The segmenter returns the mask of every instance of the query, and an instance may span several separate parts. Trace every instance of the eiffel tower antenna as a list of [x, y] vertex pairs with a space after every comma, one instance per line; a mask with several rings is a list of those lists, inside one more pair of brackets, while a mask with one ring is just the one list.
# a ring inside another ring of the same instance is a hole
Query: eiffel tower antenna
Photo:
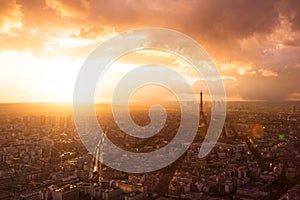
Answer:
[[202, 90], [201, 88], [200, 95], [200, 112], [203, 111], [203, 95]]
[[204, 113], [203, 104], [203, 93], [201, 88], [200, 95], [200, 126], [203, 127], [207, 125], [206, 118]]

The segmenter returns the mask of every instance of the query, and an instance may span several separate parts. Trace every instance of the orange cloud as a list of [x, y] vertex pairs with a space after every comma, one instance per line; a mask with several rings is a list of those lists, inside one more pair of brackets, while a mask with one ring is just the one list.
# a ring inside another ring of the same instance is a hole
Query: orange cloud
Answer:
[[230, 74], [247, 75], [251, 75], [256, 74], [256, 72], [255, 67], [250, 64], [238, 62], [234, 62], [230, 63], [219, 63], [221, 70], [223, 73], [228, 74], [228, 73]]
[[267, 69], [259, 69], [258, 72], [259, 72], [263, 75], [261, 76], [270, 77], [277, 77], [278, 75], [278, 73]]
[[84, 19], [88, 16], [88, 12], [90, 4], [88, 0], [74, 0], [70, 1], [56, 0], [46, 0], [46, 5], [51, 8], [57, 11], [60, 15], [64, 17], [68, 17], [78, 19]]
[[22, 20], [23, 16], [23, 12], [22, 14], [20, 7], [22, 7], [16, 3], [16, 0], [7, 0], [1, 2], [0, 11], [0, 34], [5, 34], [13, 36], [15, 36], [17, 35], [16, 30], [22, 28], [23, 24]]
[[[235, 2], [226, 0], [221, 1], [217, 0], [195, 0], [191, 1], [179, 0], [175, 1], [171, 0], [160, 1], [150, 0], [128, 1], [118, 0], [2, 0], [0, 4], [0, 52], [11, 51], [20, 53], [29, 51], [37, 61], [41, 58], [51, 61], [54, 57], [63, 56], [71, 60], [78, 59], [84, 59], [92, 49], [109, 37], [117, 32], [139, 27], [152, 26], [170, 28], [184, 33], [191, 37], [204, 47], [219, 67], [223, 78], [227, 76], [233, 77], [224, 79], [228, 94], [252, 100], [284, 100], [294, 93], [293, 98], [299, 98], [300, 52], [300, 1], [294, 0], [289, 1], [283, 0], [274, 1], [270, 0], [247, 0]], [[164, 64], [171, 61], [157, 55], [141, 55], [137, 61], [137, 57], [132, 58], [139, 63], [149, 60]], [[194, 80], [185, 63], [175, 60], [172, 64], [177, 66], [183, 74], [187, 74]], [[18, 56], [11, 59], [15, 64], [19, 64], [18, 68], [27, 71], [30, 67], [17, 62]], [[2, 62], [0, 74], [4, 74], [9, 67], [6, 62]], [[276, 87], [277, 92], [269, 89]], [[13, 82], [3, 85], [15, 85]], [[12, 82], [15, 77], [11, 77]]]

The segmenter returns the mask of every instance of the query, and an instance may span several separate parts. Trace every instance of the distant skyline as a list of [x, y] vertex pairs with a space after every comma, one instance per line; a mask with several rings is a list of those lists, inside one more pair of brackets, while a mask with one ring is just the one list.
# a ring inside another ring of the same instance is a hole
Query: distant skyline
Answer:
[[[139, 27], [160, 27], [173, 29], [188, 35], [199, 43], [208, 53], [218, 68], [225, 86], [228, 101], [283, 101], [287, 100], [300, 101], [300, 1], [296, 0], [255, 0], [233, 1], [229, 0], [217, 1], [194, 0], [188, 1], [180, 0], [176, 1], [170, 0], [161, 1], [151, 0], [130, 1], [112, 0], [8, 0], [0, 2], [0, 102], [72, 102], [73, 87], [78, 72], [85, 59], [94, 48], [108, 38], [120, 32]], [[196, 93], [203, 87], [205, 100], [209, 98], [205, 85], [197, 75], [189, 70], [190, 66], [178, 59], [162, 52], [148, 51], [127, 56], [117, 61], [103, 82], [106, 87], [104, 96], [96, 96], [97, 101], [108, 101], [116, 80], [125, 73], [139, 64], [155, 62], [173, 67], [181, 73], [193, 87]], [[143, 92], [135, 94], [135, 100], [142, 100], [149, 99], [155, 101], [161, 98], [165, 100], [173, 100], [172, 95], [165, 91], [149, 87]], [[155, 98], [151, 93], [156, 92]]]

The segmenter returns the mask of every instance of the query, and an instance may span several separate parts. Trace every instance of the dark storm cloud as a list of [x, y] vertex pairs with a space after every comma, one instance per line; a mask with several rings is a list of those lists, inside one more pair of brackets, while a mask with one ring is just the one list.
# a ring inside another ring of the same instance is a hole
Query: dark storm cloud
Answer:
[[278, 23], [278, 12], [276, 9], [276, 1], [272, 1], [268, 0], [264, 1], [255, 0], [233, 1], [225, 1], [213, 0], [208, 3], [205, 1], [196, 1], [191, 15], [186, 17], [185, 20], [188, 29], [196, 33], [205, 34], [209, 37], [213, 38], [217, 37], [222, 39], [226, 38], [237, 39], [248, 37], [255, 33], [270, 33]]
[[[95, 27], [101, 25], [114, 26], [117, 31], [121, 31], [142, 26], [160, 26], [175, 29], [183, 32], [200, 41], [200, 43], [207, 44], [213, 51], [221, 46], [223, 48], [235, 46], [238, 50], [238, 40], [249, 37], [255, 33], [262, 34], [267, 34], [271, 32], [278, 23], [280, 10], [277, 5], [284, 7], [276, 1], [264, 0], [266, 1], [254, 0], [237, 1], [219, 0], [213, 0], [209, 1], [201, 0], [187, 1], [181, 0], [175, 1], [171, 0], [167, 1], [145, 0], [134, 1], [130, 0], [123, 1], [119, 0], [44, 0], [46, 1], [35, 0], [29, 1], [21, 0], [16, 1], [22, 6], [22, 10], [26, 26], [37, 26], [52, 29], [73, 27], [82, 28], [91, 25]], [[90, 29], [89, 35], [93, 35], [93, 31], [97, 32], [97, 29]]]
[[[263, 1], [257, 0], [231, 1], [224, 0], [222, 1], [218, 0], [204, 1], [206, 0], [184, 1], [183, 0], [173, 1], [139, 0], [140, 1], [126, 0], [127, 1], [113, 0], [108, 1], [102, 0], [46, 0], [46, 5], [51, 8], [57, 11], [57, 14], [72, 18], [80, 18], [84, 17], [88, 20], [101, 23], [105, 23], [109, 25], [114, 25], [119, 29], [136, 26], [157, 26], [161, 25], [176, 29], [208, 38], [216, 38], [227, 39], [225, 38], [239, 39], [250, 36], [255, 33], [270, 33], [278, 23], [279, 16], [278, 1], [267, 0]], [[25, 4], [33, 4], [31, 3], [24, 3]]]
[[280, 8], [283, 15], [287, 16], [292, 24], [293, 31], [294, 30], [300, 30], [300, 1], [298, 0], [289, 0], [285, 1], [281, 1], [280, 4]]
[[[46, 0], [48, 7], [57, 11], [56, 14], [60, 14], [66, 18], [70, 18], [74, 21], [79, 20], [79, 27], [87, 25], [80, 23], [80, 19], [84, 16], [88, 23], [92, 23], [97, 25], [101, 24], [115, 27], [117, 31], [121, 31], [142, 26], [157, 26], [175, 29], [189, 35], [195, 39], [201, 44], [215, 57], [238, 57], [241, 51], [239, 41], [257, 34], [263, 36], [271, 33], [279, 23], [281, 13], [286, 13], [286, 9], [282, 10], [284, 6], [280, 1], [264, 0], [266, 1], [254, 0], [235, 1], [223, 0], [213, 0], [209, 1], [201, 0], [194, 0], [186, 1], [182, 0], [174, 1], [138, 0], [140, 1], [125, 0], [127, 1], [113, 0], [108, 1], [102, 0], [77, 0], [73, 1], [57, 0]], [[97, 29], [89, 28], [89, 35], [97, 36]]]
[[[267, 0], [263, 1], [257, 0], [233, 1], [219, 0], [203, 1], [205, 0], [195, 1], [155, 1], [147, 0], [134, 1], [130, 0], [126, 1], [112, 0], [108, 1], [90, 0], [89, 17], [90, 20], [99, 20], [105, 23], [116, 25], [120, 30], [123, 27], [142, 25], [147, 26], [163, 26], [173, 28], [198, 37], [207, 39], [234, 40], [248, 37], [255, 33], [270, 33], [279, 22], [279, 12], [277, 7], [278, 1]], [[79, 5], [81, 1], [72, 1], [72, 4]]]

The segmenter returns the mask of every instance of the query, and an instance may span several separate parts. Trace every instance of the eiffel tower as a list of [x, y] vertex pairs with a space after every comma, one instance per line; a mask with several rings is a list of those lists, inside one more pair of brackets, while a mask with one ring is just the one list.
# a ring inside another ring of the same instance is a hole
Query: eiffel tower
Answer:
[[[207, 120], [205, 113], [204, 115], [203, 102], [203, 94], [201, 89], [200, 96], [200, 113], [199, 126], [198, 135], [202, 136], [203, 138], [206, 135], [208, 127], [209, 123], [208, 125]], [[221, 133], [221, 137], [223, 138], [227, 138], [227, 133], [226, 128], [224, 123], [224, 125]], [[195, 141], [197, 141], [200, 139], [196, 137]]]
[[203, 104], [203, 94], [201, 89], [200, 96], [200, 116], [199, 127], [202, 128], [207, 127], [207, 122], [206, 117], [204, 113]]

